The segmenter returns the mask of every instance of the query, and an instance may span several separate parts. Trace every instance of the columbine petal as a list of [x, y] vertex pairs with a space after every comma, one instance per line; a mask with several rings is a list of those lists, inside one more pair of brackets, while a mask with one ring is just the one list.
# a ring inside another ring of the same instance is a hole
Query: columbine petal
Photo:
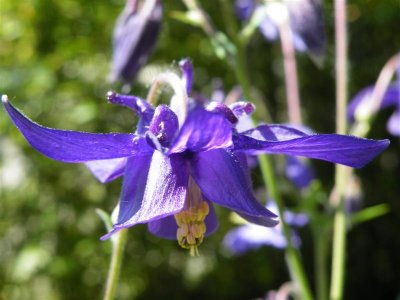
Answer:
[[231, 124], [222, 114], [210, 112], [198, 106], [190, 112], [172, 146], [169, 152], [172, 153], [179, 153], [188, 150], [194, 152], [205, 151], [218, 148], [230, 147], [232, 144], [232, 131]]
[[247, 219], [251, 218], [251, 222], [266, 226], [275, 226], [278, 222], [272, 218], [276, 218], [276, 215], [271, 212], [261, 205], [254, 197], [250, 186], [250, 182], [244, 170], [235, 154], [224, 150], [217, 149], [205, 152], [196, 153], [192, 160], [192, 175], [196, 182], [199, 186], [204, 196], [211, 201], [235, 211]]
[[164, 147], [168, 147], [173, 139], [179, 127], [177, 115], [166, 105], [159, 105], [156, 109], [152, 120], [149, 127], [149, 131], [155, 136], [160, 144]]
[[323, 160], [358, 168], [363, 166], [389, 146], [389, 140], [374, 140], [366, 139], [350, 136], [334, 134], [312, 134], [310, 135], [287, 126], [280, 126], [276, 125], [272, 126], [262, 125], [253, 130], [240, 134], [234, 136], [234, 149], [238, 151], [246, 151], [246, 153], [255, 154], [267, 153], [300, 156]]
[[9, 115], [16, 126], [34, 148], [43, 154], [53, 159], [65, 162], [84, 162], [96, 160], [118, 158], [135, 155], [151, 151], [144, 138], [139, 137], [132, 134], [113, 133], [107, 134], [90, 133], [64, 130], [60, 130], [44, 127], [33, 122], [13, 107], [6, 97], [3, 97], [3, 104]]
[[117, 159], [99, 160], [86, 162], [85, 164], [88, 168], [93, 174], [100, 182], [105, 183], [109, 182], [117, 178], [123, 174], [125, 169], [126, 161], [127, 163], [127, 158], [115, 158]]
[[[178, 227], [174, 216], [169, 216], [155, 221], [149, 222], [148, 227], [149, 231], [153, 234], [162, 238], [171, 239], [176, 239]], [[213, 205], [208, 201], [209, 207], [209, 213], [204, 221], [206, 226], [206, 230], [205, 237], [215, 232], [218, 227], [218, 222]]]
[[172, 155], [168, 157], [156, 150], [152, 157], [146, 156], [146, 158], [141, 157], [139, 161], [134, 158], [129, 159], [126, 167], [120, 203], [120, 212], [118, 217], [118, 221], [114, 228], [119, 229], [129, 227], [139, 223], [144, 223], [163, 218], [169, 215], [175, 214], [183, 209], [185, 200], [188, 181], [188, 172], [185, 160], [181, 156]]

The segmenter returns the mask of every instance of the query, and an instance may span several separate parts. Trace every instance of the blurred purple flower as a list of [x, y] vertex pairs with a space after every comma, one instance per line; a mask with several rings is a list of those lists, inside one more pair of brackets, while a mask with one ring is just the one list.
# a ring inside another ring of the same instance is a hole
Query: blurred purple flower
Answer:
[[[395, 108], [394, 112], [388, 121], [387, 125], [387, 129], [389, 133], [396, 136], [400, 136], [400, 76], [397, 83], [390, 85], [386, 91], [380, 104], [380, 109], [384, 109], [389, 107], [393, 107]], [[357, 93], [351, 101], [348, 107], [347, 113], [348, 117], [351, 121], [354, 121], [356, 112], [359, 109], [363, 109], [364, 106], [371, 105], [370, 98], [374, 90], [374, 86], [368, 86]]]
[[315, 179], [315, 174], [313, 169], [308, 165], [306, 161], [300, 158], [293, 156], [286, 156], [286, 176], [298, 189], [302, 189], [307, 187], [310, 185], [311, 181]]
[[[286, 248], [287, 244], [282, 228], [280, 225], [270, 228], [263, 227], [258, 225], [250, 224], [246, 224], [233, 229], [227, 233], [223, 242], [224, 246], [232, 253], [238, 255], [243, 254], [251, 250], [259, 248], [263, 246], [271, 246], [280, 249]], [[284, 218], [286, 223], [294, 227], [300, 227], [305, 225], [308, 223], [309, 219], [307, 215], [303, 213], [296, 213], [286, 210], [284, 213]], [[301, 241], [296, 232], [292, 230], [292, 242], [295, 247], [300, 247]], [[271, 199], [267, 204], [266, 208], [272, 212], [277, 213], [278, 209], [275, 203]]]
[[[110, 181], [124, 174], [118, 218], [111, 232], [102, 238], [107, 238], [119, 230], [141, 223], [148, 223], [150, 232], [164, 238], [177, 239], [181, 245], [194, 251], [205, 235], [209, 234], [217, 228], [217, 221], [210, 201], [233, 210], [249, 222], [264, 226], [273, 226], [277, 224], [276, 216], [258, 202], [253, 194], [245, 158], [246, 153], [255, 155], [261, 153], [295, 155], [324, 160], [353, 167], [361, 167], [371, 160], [389, 145], [389, 140], [378, 141], [334, 134], [309, 134], [288, 126], [276, 125], [262, 125], [250, 130], [240, 133], [234, 128], [239, 116], [248, 113], [252, 105], [245, 102], [234, 103], [230, 108], [224, 104], [211, 102], [204, 106], [192, 100], [187, 107], [188, 114], [186, 118], [165, 105], [160, 105], [155, 108], [141, 98], [109, 93], [108, 100], [112, 103], [128, 107], [136, 113], [140, 119], [135, 134], [117, 133], [90, 133], [55, 129], [44, 127], [33, 122], [13, 107], [6, 96], [2, 96], [2, 103], [14, 123], [32, 146], [44, 155], [59, 161], [73, 163], [86, 163], [95, 176], [103, 182]], [[185, 61], [181, 66], [183, 72], [182, 89], [189, 92], [192, 84], [192, 66]]]
[[161, 26], [162, 16], [162, 4], [161, 0], [150, 0], [142, 1], [141, 7], [138, 0], [127, 0], [125, 7], [118, 19], [115, 26], [113, 36], [113, 50], [112, 69], [110, 77], [112, 81], [120, 80], [129, 84], [134, 79], [140, 69], [146, 62], [149, 56], [153, 50], [156, 43]]
[[[289, 14], [290, 27], [292, 30], [294, 41], [294, 45], [297, 50], [301, 52], [309, 52], [314, 56], [320, 60], [325, 55], [326, 39], [324, 27], [324, 22], [321, 1], [319, 0], [287, 0], [282, 3], [287, 7]], [[237, 17], [243, 20], [248, 19], [253, 11], [259, 9], [265, 9], [264, 5], [256, 5], [256, 0], [237, 0], [235, 3], [235, 9]], [[267, 15], [258, 28], [267, 40], [274, 41], [279, 38], [279, 28], [274, 19]], [[267, 7], [272, 4], [266, 3]]]

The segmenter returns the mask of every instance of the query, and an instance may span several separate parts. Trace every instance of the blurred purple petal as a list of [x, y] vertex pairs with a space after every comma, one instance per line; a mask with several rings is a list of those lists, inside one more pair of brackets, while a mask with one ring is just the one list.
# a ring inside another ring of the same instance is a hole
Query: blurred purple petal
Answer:
[[119, 158], [143, 154], [152, 151], [143, 138], [133, 134], [113, 133], [106, 134], [92, 133], [65, 130], [61, 130], [44, 127], [33, 122], [26, 117], [11, 105], [9, 101], [4, 100], [3, 105], [14, 123], [31, 145], [37, 150], [43, 154], [53, 159], [65, 162], [73, 162], [71, 163], [86, 162], [96, 160]]
[[[228, 232], [224, 239], [223, 243], [226, 248], [230, 250], [233, 254], [240, 255], [252, 250], [258, 249], [263, 246], [271, 246], [280, 249], [284, 249], [287, 244], [285, 237], [280, 227], [269, 228], [256, 225], [252, 224], [245, 224], [247, 225], [240, 226]], [[292, 242], [295, 247], [299, 247], [301, 243], [300, 239], [295, 232], [292, 232]]]
[[[356, 111], [360, 105], [369, 105], [369, 98], [372, 94], [375, 86], [368, 86], [360, 91], [353, 97], [348, 106], [347, 111], [347, 115], [349, 120], [354, 121], [355, 119], [355, 115]], [[398, 84], [394, 84], [389, 86], [384, 95], [379, 109], [383, 109], [391, 106], [395, 106], [400, 107], [400, 88]]]
[[[324, 26], [324, 21], [321, 2], [320, 0], [286, 0], [285, 3], [288, 7], [290, 18], [290, 26], [295, 34], [295, 46], [297, 50], [301, 50], [302, 44], [305, 46], [307, 51], [318, 57], [323, 57], [325, 55], [326, 45], [326, 38]], [[296, 38], [298, 39], [296, 44]]]
[[184, 123], [169, 152], [172, 153], [179, 153], [188, 150], [194, 152], [205, 151], [218, 148], [225, 148], [232, 145], [232, 132], [231, 123], [221, 114], [210, 112], [199, 106], [190, 111]]
[[311, 181], [315, 179], [315, 174], [312, 168], [304, 161], [299, 158], [292, 156], [286, 156], [286, 176], [296, 187], [300, 189], [308, 187]]
[[109, 182], [119, 177], [124, 174], [125, 166], [128, 158], [115, 158], [117, 159], [99, 160], [86, 162], [85, 164], [88, 168], [93, 174], [100, 182], [105, 183]]
[[196, 182], [199, 186], [204, 196], [211, 201], [223, 206], [231, 209], [246, 217], [246, 219], [251, 218], [251, 221], [264, 226], [273, 226], [277, 224], [276, 215], [272, 213], [264, 207], [254, 198], [249, 179], [243, 168], [240, 164], [239, 160], [234, 153], [219, 149], [201, 152], [195, 154], [191, 162], [192, 166], [192, 175]]
[[400, 105], [399, 108], [395, 110], [395, 111], [390, 118], [387, 124], [387, 129], [392, 135], [399, 136], [400, 138]]
[[275, 126], [262, 125], [250, 131], [234, 136], [234, 145], [236, 151], [245, 151], [250, 154], [259, 154], [263, 153], [282, 154], [297, 156], [302, 156], [310, 158], [319, 159], [358, 168], [363, 166], [369, 162], [377, 155], [389, 146], [389, 140], [377, 140], [364, 139], [351, 136], [332, 134], [319, 134], [309, 135], [293, 128], [291, 129], [287, 126], [283, 126], [273, 125]]
[[145, 64], [156, 43], [161, 26], [162, 16], [162, 2], [159, 0], [151, 0], [143, 1], [142, 7], [138, 10], [137, 7], [132, 7], [132, 1], [128, 0], [124, 10], [119, 17], [115, 26], [113, 37], [113, 57], [112, 72], [111, 76], [112, 80], [121, 80], [125, 82], [131, 82], [135, 77], [140, 68]]
[[[149, 231], [153, 234], [162, 238], [174, 240], [178, 239], [177, 238], [177, 231], [178, 227], [174, 216], [167, 216], [167, 217], [157, 220], [148, 223], [148, 227]], [[209, 208], [209, 213], [205, 219], [206, 230], [205, 237], [215, 232], [218, 227], [218, 222], [214, 207], [211, 202], [207, 201]]]
[[235, 13], [239, 20], [245, 20], [249, 18], [254, 10], [256, 5], [256, 1], [254, 0], [236, 0], [235, 3]]

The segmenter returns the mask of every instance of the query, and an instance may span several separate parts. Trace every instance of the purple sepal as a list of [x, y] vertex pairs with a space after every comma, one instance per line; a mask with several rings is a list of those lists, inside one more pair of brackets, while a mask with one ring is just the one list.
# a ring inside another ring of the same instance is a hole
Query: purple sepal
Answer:
[[254, 197], [251, 186], [249, 185], [250, 181], [244, 167], [240, 164], [242, 160], [233, 153], [223, 149], [217, 149], [204, 152], [196, 153], [191, 161], [192, 175], [205, 197], [215, 203], [233, 210], [243, 215], [251, 221], [264, 226], [274, 226], [279, 222], [275, 219], [277, 216], [268, 210], [257, 201]]
[[297, 156], [302, 156], [310, 158], [323, 160], [356, 168], [362, 167], [387, 148], [390, 143], [389, 140], [373, 140], [344, 135], [332, 134], [308, 134], [287, 126], [275, 125], [261, 125], [254, 129], [243, 133], [234, 135], [234, 147], [236, 151], [245, 151], [246, 153], [255, 155], [263, 153], [278, 154], [283, 154]]
[[144, 154], [153, 151], [147, 144], [144, 138], [133, 134], [115, 133], [104, 134], [98, 133], [90, 133], [49, 128], [45, 127], [33, 122], [13, 107], [9, 101], [3, 101], [3, 105], [14, 123], [31, 145], [37, 150], [43, 154], [53, 159], [60, 161], [73, 163], [86, 162], [95, 160], [99, 160], [119, 158]]
[[99, 160], [86, 162], [85, 164], [88, 168], [93, 174], [100, 182], [105, 183], [109, 182], [119, 177], [124, 174], [125, 166], [128, 158], [115, 158], [117, 159]]

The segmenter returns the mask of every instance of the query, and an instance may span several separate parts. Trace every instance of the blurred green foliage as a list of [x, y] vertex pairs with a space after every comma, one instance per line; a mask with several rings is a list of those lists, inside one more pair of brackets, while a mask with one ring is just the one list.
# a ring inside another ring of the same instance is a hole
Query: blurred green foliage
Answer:
[[[97, 299], [101, 296], [107, 272], [110, 249], [109, 243], [98, 241], [105, 229], [94, 209], [99, 208], [111, 212], [118, 200], [121, 180], [102, 186], [83, 166], [63, 164], [43, 157], [29, 146], [3, 111], [0, 117], [0, 299]], [[13, 103], [33, 119], [48, 127], [97, 132], [131, 132], [136, 120], [129, 110], [107, 104], [105, 94], [110, 88], [119, 89], [107, 82], [111, 53], [111, 35], [115, 19], [124, 5], [122, 0], [92, 2], [81, 0], [28, 0], [24, 1], [0, 0], [0, 93], [8, 94]], [[193, 259], [175, 243], [151, 236], [141, 224], [130, 230], [123, 268], [118, 299], [247, 299], [261, 297], [270, 289], [276, 289], [288, 279], [283, 253], [275, 249], [263, 248], [240, 257], [230, 257], [219, 243], [231, 226], [227, 210], [219, 209], [220, 229], [200, 246], [201, 256]], [[388, 202], [393, 212], [381, 218], [357, 227], [350, 233], [348, 249], [346, 297], [350, 299], [393, 299], [400, 291], [400, 237], [397, 232], [400, 225], [400, 169], [399, 140], [386, 134], [385, 125], [388, 116], [385, 111], [378, 117], [370, 136], [374, 138], [391, 138], [392, 146], [365, 169], [357, 171], [363, 182], [365, 206]], [[400, 5], [398, 1], [359, 0], [349, 3], [350, 95], [374, 81], [386, 60], [400, 49], [399, 25]], [[165, 14], [162, 33], [154, 54], [133, 88], [133, 93], [144, 97], [153, 72], [168, 67], [176, 67], [176, 62], [183, 57], [192, 57], [195, 67], [195, 90], [210, 96], [213, 78], [222, 78], [227, 90], [236, 84], [234, 76], [225, 62], [215, 57], [209, 42], [200, 30], [181, 23], [171, 17], [173, 11], [182, 11], [185, 7], [178, 1], [165, 1]], [[334, 128], [334, 87], [333, 24], [332, 5], [325, 3], [325, 13], [329, 45], [324, 69], [317, 69], [307, 56], [298, 54], [301, 95], [307, 124], [318, 132], [332, 132]], [[276, 122], [286, 122], [280, 45], [268, 43], [257, 32], [248, 49], [248, 61], [253, 84], [265, 98]], [[313, 162], [327, 192], [332, 186], [332, 165], [320, 162]], [[313, 251], [308, 229], [303, 229], [303, 250], [307, 271], [312, 272]], [[224, 27], [217, 2], [203, 2], [218, 28]], [[282, 191], [288, 200], [295, 193], [283, 180]], [[254, 170], [254, 183], [260, 182]]]

